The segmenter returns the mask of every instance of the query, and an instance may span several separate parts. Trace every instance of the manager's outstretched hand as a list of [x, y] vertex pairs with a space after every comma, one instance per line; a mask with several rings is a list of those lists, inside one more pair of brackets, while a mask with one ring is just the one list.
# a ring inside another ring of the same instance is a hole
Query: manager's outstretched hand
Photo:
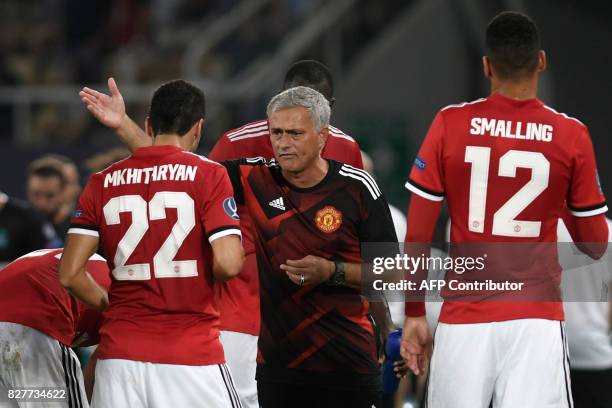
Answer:
[[126, 113], [124, 100], [113, 78], [108, 78], [108, 85], [110, 96], [85, 86], [79, 93], [79, 95], [89, 111], [103, 125], [113, 129], [123, 143], [129, 147], [132, 152], [141, 147], [152, 145], [152, 140]]
[[110, 96], [85, 86], [78, 94], [87, 108], [98, 121], [109, 128], [118, 129], [122, 124], [125, 119], [125, 103], [114, 79], [109, 77], [108, 82], [108, 87], [110, 92]]
[[421, 317], [406, 317], [403, 330], [403, 334], [400, 345], [400, 352], [402, 356], [406, 361], [411, 371], [416, 375], [424, 374], [426, 365], [432, 354], [432, 338], [431, 331], [425, 316]]

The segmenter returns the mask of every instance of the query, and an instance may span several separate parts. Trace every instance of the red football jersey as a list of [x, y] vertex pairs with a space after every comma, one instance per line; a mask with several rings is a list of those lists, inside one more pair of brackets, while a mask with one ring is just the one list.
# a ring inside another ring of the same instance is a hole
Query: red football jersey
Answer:
[[[598, 181], [593, 147], [588, 130], [581, 122], [556, 111], [537, 99], [518, 101], [495, 94], [487, 98], [444, 108], [435, 117], [416, 159], [406, 186], [412, 192], [430, 200], [441, 201], [447, 197], [451, 221], [451, 242], [510, 243], [503, 251], [515, 251], [523, 243], [556, 242], [557, 222], [566, 205], [575, 216], [590, 216], [607, 212], [607, 207]], [[445, 302], [439, 321], [450, 323], [472, 323], [532, 317], [563, 320], [562, 304], [557, 302], [517, 302], [507, 303], [491, 302], [473, 303]], [[560, 278], [560, 268], [555, 258], [542, 273], [555, 280]], [[525, 254], [515, 254], [515, 261], [525, 263]]]
[[218, 286], [214, 281], [212, 273], [212, 250], [209, 242], [230, 234], [240, 235], [237, 211], [229, 178], [223, 166], [174, 146], [163, 145], [140, 148], [131, 156], [92, 176], [83, 192], [69, 232], [98, 236], [112, 271], [112, 285], [109, 293], [110, 303], [104, 314], [104, 323], [100, 331], [99, 357], [103, 359], [125, 359], [158, 363], [189, 365], [207, 365], [225, 362], [219, 338]]
[[[239, 210], [243, 235], [243, 242], [246, 257], [243, 269], [238, 277], [223, 285], [221, 311], [221, 329], [255, 335], [259, 334], [260, 319], [259, 310], [259, 295], [252, 221], [247, 209], [240, 206]], [[263, 120], [247, 124], [227, 132], [216, 142], [208, 157], [216, 161], [232, 160], [250, 157], [262, 157], [269, 160], [274, 158], [270, 137], [268, 121]], [[323, 158], [331, 159], [363, 169], [360, 147], [354, 139], [335, 127], [329, 126], [330, 133], [322, 153]]]
[[[75, 339], [87, 335], [86, 344], [96, 344], [101, 314], [80, 303], [61, 286], [58, 273], [59, 261], [63, 248], [58, 249], [45, 249], [31, 252], [15, 260], [0, 272], [0, 321], [16, 323], [35, 329], [59, 341], [69, 348]], [[105, 259], [95, 253], [87, 263], [87, 270], [96, 282], [107, 289], [110, 287], [109, 271]]]

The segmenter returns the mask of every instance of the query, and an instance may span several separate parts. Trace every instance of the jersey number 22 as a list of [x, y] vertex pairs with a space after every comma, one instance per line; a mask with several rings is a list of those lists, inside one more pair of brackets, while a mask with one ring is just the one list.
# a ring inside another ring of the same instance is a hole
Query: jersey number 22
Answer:
[[176, 278], [198, 276], [197, 260], [173, 261], [184, 240], [195, 225], [194, 200], [184, 192], [171, 192], [165, 191], [156, 193], [148, 204], [140, 195], [126, 195], [113, 198], [102, 208], [107, 225], [116, 225], [120, 223], [120, 212], [130, 212], [132, 216], [132, 223], [118, 244], [114, 259], [115, 268], [112, 272], [114, 277], [118, 280], [147, 280], [151, 278], [150, 267], [149, 263], [125, 265], [125, 264], [149, 228], [149, 221], [158, 220], [166, 218], [165, 208], [175, 208], [177, 212], [177, 220], [168, 236], [153, 258], [154, 274], [156, 278]]

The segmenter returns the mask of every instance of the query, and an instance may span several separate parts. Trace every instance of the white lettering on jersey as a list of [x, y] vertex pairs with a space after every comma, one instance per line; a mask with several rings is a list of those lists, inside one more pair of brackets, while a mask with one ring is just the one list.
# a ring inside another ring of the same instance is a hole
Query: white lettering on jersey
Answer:
[[475, 117], [471, 119], [470, 135], [486, 135], [494, 137], [498, 137], [514, 139], [531, 140], [547, 142], [551, 142], [553, 135], [553, 127], [550, 125], [530, 122], [524, 123], [519, 121], [517, 122], [487, 118]]
[[147, 184], [151, 182], [166, 180], [171, 181], [194, 181], [196, 175], [197, 167], [195, 166], [180, 164], [170, 164], [166, 165], [156, 166], [145, 168], [131, 168], [116, 170], [105, 175], [104, 187], [124, 185], [125, 184], [138, 184], [142, 183]]

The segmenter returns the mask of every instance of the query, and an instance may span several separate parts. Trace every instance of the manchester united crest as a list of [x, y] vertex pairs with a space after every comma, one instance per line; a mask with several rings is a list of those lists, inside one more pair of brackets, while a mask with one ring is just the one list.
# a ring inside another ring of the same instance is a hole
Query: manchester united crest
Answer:
[[332, 206], [327, 206], [316, 212], [315, 218], [315, 222], [318, 228], [323, 232], [328, 233], [332, 233], [338, 230], [342, 224], [343, 217], [341, 212]]

